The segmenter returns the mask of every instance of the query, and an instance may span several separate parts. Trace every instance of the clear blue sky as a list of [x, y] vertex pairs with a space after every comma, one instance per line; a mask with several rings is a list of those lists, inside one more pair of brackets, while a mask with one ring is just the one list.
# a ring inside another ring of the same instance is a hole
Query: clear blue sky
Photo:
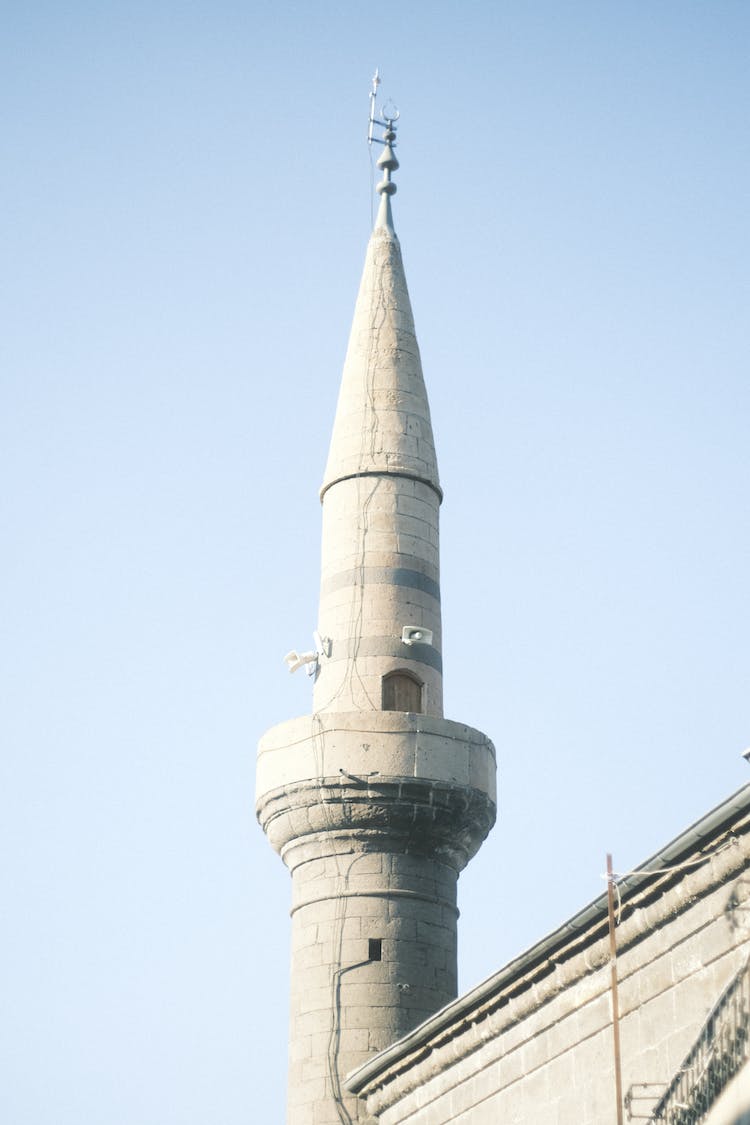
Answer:
[[431, 401], [442, 476], [446, 715], [487, 731], [498, 746], [501, 791], [499, 825], [461, 881], [460, 987], [472, 986], [601, 893], [606, 850], [626, 871], [750, 778], [740, 753], [750, 743], [749, 294], [750, 5], [740, 0], [435, 3], [35, 3], [3, 5], [0, 223], [3, 227], [0, 439], [2, 648], [0, 862], [2, 866], [0, 1116], [9, 1125], [233, 1125], [284, 1120], [289, 877], [254, 823], [254, 743], [267, 726], [310, 708], [309, 680], [285, 672], [283, 653], [307, 645], [316, 622], [320, 509], [317, 496], [370, 218], [367, 94], [374, 66], [401, 110], [399, 192], [394, 202]]

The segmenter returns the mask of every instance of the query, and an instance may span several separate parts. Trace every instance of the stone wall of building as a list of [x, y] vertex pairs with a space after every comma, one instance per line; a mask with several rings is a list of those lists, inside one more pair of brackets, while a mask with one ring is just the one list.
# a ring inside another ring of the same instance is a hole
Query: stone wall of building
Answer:
[[[453, 1021], [436, 1020], [433, 1035], [428, 1024], [382, 1056], [382, 1067], [357, 1089], [381, 1125], [540, 1125], [613, 1125], [616, 1121], [611, 983], [607, 915], [600, 909], [593, 911], [586, 928], [549, 950], [542, 941], [537, 962], [531, 952], [519, 961], [518, 972], [499, 973], [497, 988], [481, 988], [457, 1003]], [[744, 817], [675, 866], [623, 893], [621, 919], [616, 931], [623, 1095], [635, 1084], [653, 1083], [653, 1097], [633, 1103], [633, 1112], [646, 1116], [683, 1060], [720, 993], [746, 959], [750, 929], [750, 880], [743, 875], [750, 855], [747, 810]]]

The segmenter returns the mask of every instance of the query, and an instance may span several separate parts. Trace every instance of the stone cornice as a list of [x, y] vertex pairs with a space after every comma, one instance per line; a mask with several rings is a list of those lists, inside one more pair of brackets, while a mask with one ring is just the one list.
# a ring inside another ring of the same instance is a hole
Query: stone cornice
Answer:
[[271, 844], [292, 870], [307, 859], [351, 850], [407, 853], [430, 856], [460, 871], [477, 851], [494, 823], [495, 805], [486, 792], [466, 786], [416, 777], [360, 778], [343, 775], [311, 780], [272, 790], [258, 799], [257, 817]]

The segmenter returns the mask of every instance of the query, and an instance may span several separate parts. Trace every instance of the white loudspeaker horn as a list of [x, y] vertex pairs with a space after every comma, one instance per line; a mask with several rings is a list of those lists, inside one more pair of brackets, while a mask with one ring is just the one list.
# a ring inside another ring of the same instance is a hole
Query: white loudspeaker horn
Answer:
[[409, 645], [419, 644], [426, 645], [432, 645], [433, 641], [433, 631], [420, 626], [403, 626], [401, 639], [404, 644]]
[[318, 655], [316, 652], [311, 652], [299, 653], [295, 650], [291, 650], [284, 658], [290, 672], [294, 672], [304, 665], [307, 664], [317, 663]]

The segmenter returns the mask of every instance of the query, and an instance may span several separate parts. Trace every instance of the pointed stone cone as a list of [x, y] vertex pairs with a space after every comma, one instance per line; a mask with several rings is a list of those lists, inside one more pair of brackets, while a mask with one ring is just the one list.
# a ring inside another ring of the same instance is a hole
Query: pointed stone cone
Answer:
[[396, 474], [424, 482], [442, 497], [428, 401], [398, 238], [381, 214], [386, 203], [390, 219], [390, 201], [383, 195], [379, 220], [370, 239], [345, 362], [321, 498], [335, 482], [369, 473]]

